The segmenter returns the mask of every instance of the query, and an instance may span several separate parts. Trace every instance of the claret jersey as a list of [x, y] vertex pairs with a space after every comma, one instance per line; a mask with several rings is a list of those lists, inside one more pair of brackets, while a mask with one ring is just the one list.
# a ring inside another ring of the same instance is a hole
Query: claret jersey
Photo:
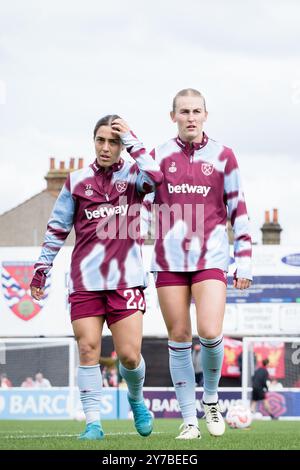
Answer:
[[46, 276], [52, 266], [54, 259], [74, 225], [76, 240], [72, 255], [69, 292], [79, 291], [112, 290], [145, 285], [145, 278], [142, 261], [139, 224], [140, 220], [140, 206], [145, 194], [151, 192], [162, 182], [163, 176], [157, 164], [134, 135], [129, 132], [122, 136], [122, 141], [133, 160], [122, 159], [105, 172], [98, 164], [96, 159], [90, 166], [70, 173], [58, 197], [49, 221], [41, 254], [35, 266], [35, 273], [31, 285], [38, 287], [44, 286]]
[[237, 268], [236, 277], [251, 279], [251, 239], [249, 231], [249, 222], [240, 177], [238, 165], [232, 150], [209, 138], [204, 133], [202, 142], [189, 144], [178, 137], [154, 149], [152, 154], [159, 165], [164, 175], [164, 181], [156, 190], [155, 195], [150, 194], [145, 203], [149, 210], [149, 200], [153, 201], [156, 213], [156, 228], [154, 254], [151, 267], [151, 271], [194, 271], [212, 268], [219, 268], [228, 272], [229, 259], [229, 245], [226, 223], [229, 216], [233, 228], [234, 236], [234, 255]]

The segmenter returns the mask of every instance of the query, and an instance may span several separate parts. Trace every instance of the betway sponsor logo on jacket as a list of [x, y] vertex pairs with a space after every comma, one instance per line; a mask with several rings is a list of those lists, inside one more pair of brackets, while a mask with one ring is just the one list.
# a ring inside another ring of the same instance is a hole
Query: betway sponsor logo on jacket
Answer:
[[127, 205], [119, 206], [108, 206], [100, 207], [96, 210], [90, 211], [86, 209], [85, 208], [85, 213], [88, 220], [101, 218], [116, 215], [126, 216], [126, 215], [128, 211], [128, 203]]
[[209, 192], [211, 188], [210, 186], [195, 185], [191, 185], [186, 183], [182, 183], [181, 185], [173, 185], [169, 183], [168, 184], [168, 192], [171, 193], [178, 193], [176, 194], [185, 193], [193, 193], [202, 194], [205, 198]]

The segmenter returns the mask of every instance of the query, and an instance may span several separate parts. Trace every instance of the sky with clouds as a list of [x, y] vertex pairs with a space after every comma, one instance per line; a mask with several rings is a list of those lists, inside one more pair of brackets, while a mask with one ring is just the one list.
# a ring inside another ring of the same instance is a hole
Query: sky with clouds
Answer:
[[84, 157], [86, 164], [94, 158], [92, 131], [98, 118], [108, 113], [117, 113], [124, 117], [149, 149], [175, 136], [176, 130], [168, 117], [172, 100], [178, 90], [188, 87], [199, 89], [206, 97], [209, 114], [206, 130], [209, 136], [234, 149], [239, 162], [255, 242], [261, 242], [260, 228], [263, 222], [265, 209], [279, 208], [279, 221], [283, 228], [282, 241], [286, 244], [299, 244], [300, 232], [300, 166], [299, 143], [300, 101], [300, 3], [296, 0], [210, 0], [191, 0], [187, 3], [177, 0], [152, 1], [130, 0], [100, 1], [40, 0], [11, 0], [2, 4], [0, 20], [0, 213], [10, 209], [43, 189], [50, 156], [55, 156], [57, 160], [67, 160], [71, 157]]

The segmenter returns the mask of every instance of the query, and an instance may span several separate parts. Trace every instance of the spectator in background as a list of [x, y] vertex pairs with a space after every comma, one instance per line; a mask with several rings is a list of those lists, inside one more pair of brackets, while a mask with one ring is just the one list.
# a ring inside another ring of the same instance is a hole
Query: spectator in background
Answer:
[[22, 382], [21, 387], [28, 388], [33, 388], [35, 387], [35, 383], [32, 377], [26, 377], [26, 379]]
[[117, 387], [118, 385], [118, 373], [116, 368], [114, 367], [110, 369], [109, 370], [108, 379], [108, 383], [110, 387]]
[[103, 387], [118, 387], [118, 385], [122, 380], [122, 376], [118, 373], [119, 367], [119, 360], [116, 351], [113, 351], [109, 357], [100, 356], [99, 363], [102, 367]]
[[9, 378], [8, 378], [6, 373], [2, 373], [0, 376], [0, 387], [3, 388], [11, 388], [13, 386], [12, 383]]
[[108, 378], [108, 368], [105, 366], [101, 368], [101, 373], [102, 377], [103, 387], [109, 387]]
[[193, 347], [192, 354], [192, 358], [195, 374], [195, 382], [196, 386], [202, 386], [203, 384], [203, 370], [201, 362], [201, 348], [200, 344], [195, 344]]
[[118, 387], [118, 372], [116, 367], [112, 366], [113, 367], [108, 367], [104, 366], [102, 369], [102, 374], [103, 386], [106, 387]]
[[251, 410], [253, 414], [256, 412], [257, 401], [263, 401], [264, 408], [273, 420], [275, 418], [268, 402], [266, 399], [266, 393], [268, 389], [267, 381], [269, 380], [269, 374], [267, 368], [268, 363], [269, 365], [269, 360], [265, 358], [262, 362], [262, 367], [259, 367], [255, 372], [252, 378], [252, 393]]
[[50, 388], [51, 386], [51, 384], [49, 380], [45, 378], [41, 372], [39, 372], [35, 375], [35, 379], [34, 386], [36, 388]]

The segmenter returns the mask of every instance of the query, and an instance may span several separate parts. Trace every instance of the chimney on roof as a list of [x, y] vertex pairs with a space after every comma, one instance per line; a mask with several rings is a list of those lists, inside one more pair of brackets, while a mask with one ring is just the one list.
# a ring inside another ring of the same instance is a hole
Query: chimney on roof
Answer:
[[280, 236], [282, 229], [278, 221], [278, 209], [273, 209], [273, 219], [271, 223], [270, 218], [270, 213], [269, 211], [265, 211], [265, 220], [263, 225], [261, 228], [262, 234], [263, 240], [262, 238], [262, 243], [266, 245], [279, 245], [280, 243]]
[[[64, 184], [68, 174], [75, 169], [75, 158], [70, 158], [69, 168], [66, 168], [65, 161], [59, 161], [59, 168], [55, 168], [55, 158], [51, 157], [50, 160], [49, 170], [45, 178], [47, 182], [47, 190], [57, 197]], [[80, 158], [79, 161], [78, 168], [83, 168], [83, 158]]]
[[265, 213], [265, 220], [264, 224], [265, 223], [269, 224], [270, 222], [270, 214], [269, 210], [266, 210]]
[[70, 158], [69, 167], [70, 171], [74, 170], [75, 162], [75, 158]]

